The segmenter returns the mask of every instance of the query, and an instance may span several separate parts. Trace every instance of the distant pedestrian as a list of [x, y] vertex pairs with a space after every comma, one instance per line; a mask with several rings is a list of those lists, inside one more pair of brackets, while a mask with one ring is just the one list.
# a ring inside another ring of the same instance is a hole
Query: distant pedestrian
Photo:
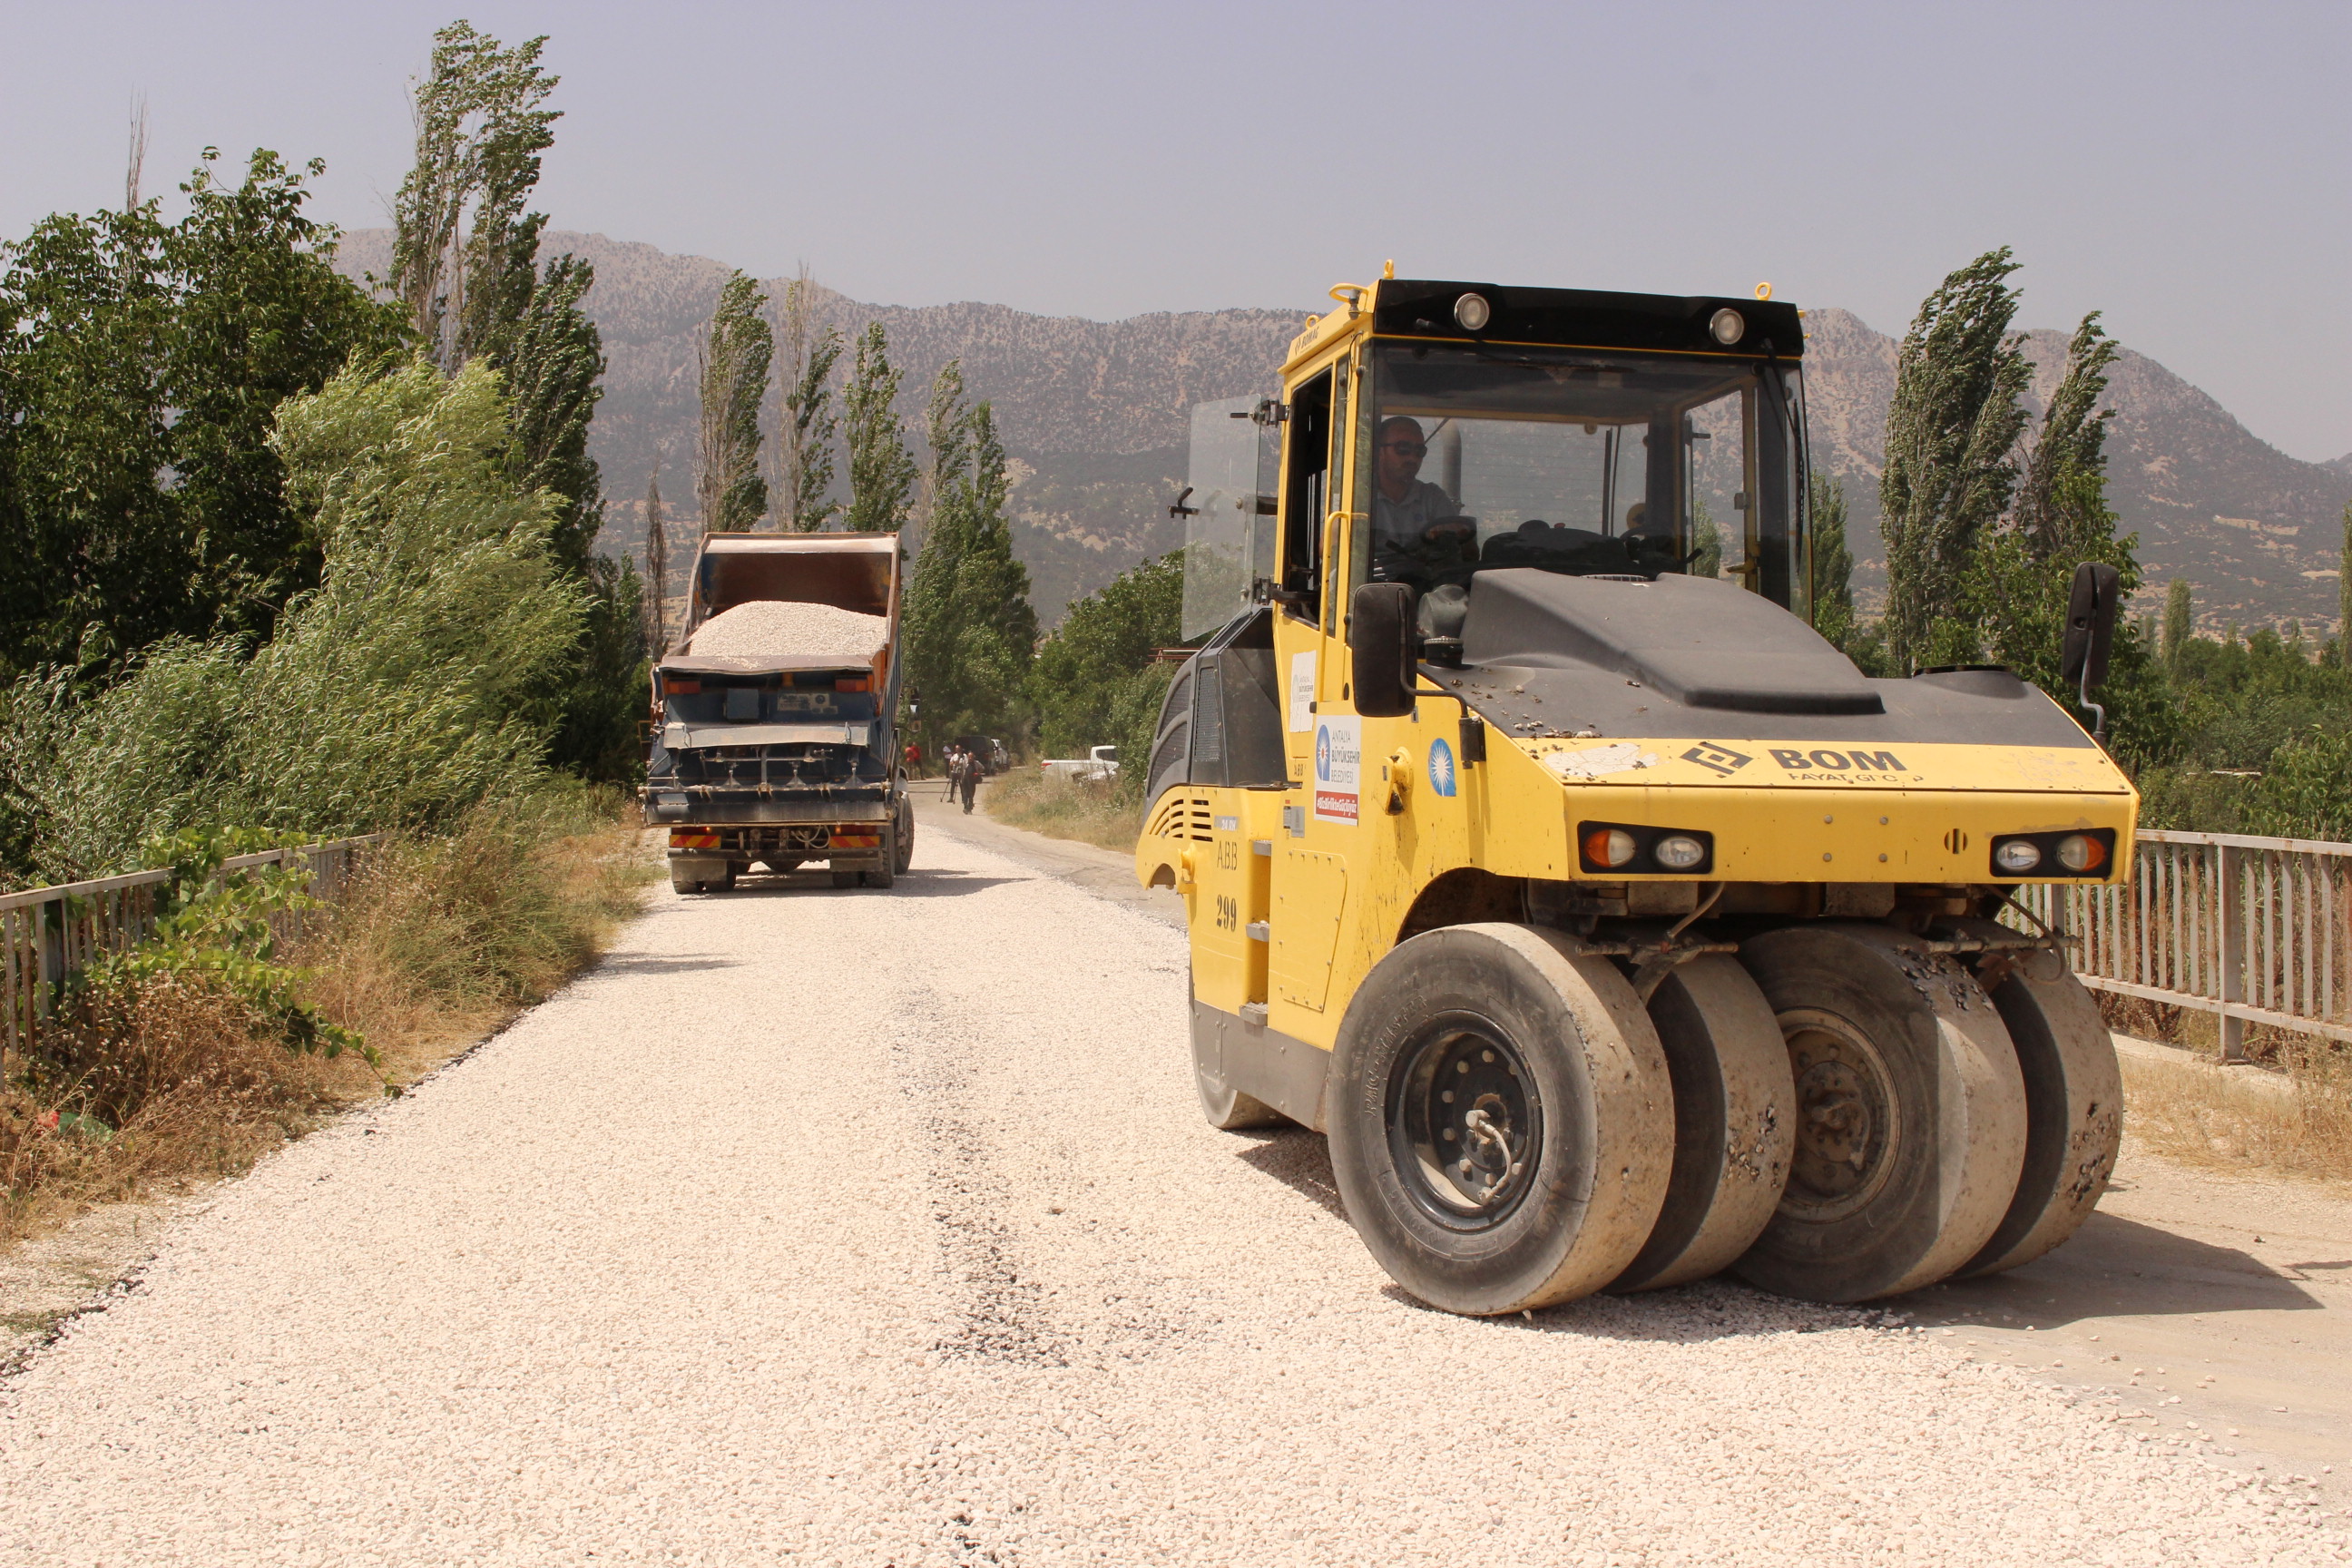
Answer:
[[977, 785], [982, 770], [978, 755], [959, 747], [954, 753], [950, 767], [950, 795], [960, 795], [964, 815], [973, 811]]
[[919, 743], [911, 742], [905, 748], [906, 769], [909, 776], [919, 778], [922, 776], [922, 751]]

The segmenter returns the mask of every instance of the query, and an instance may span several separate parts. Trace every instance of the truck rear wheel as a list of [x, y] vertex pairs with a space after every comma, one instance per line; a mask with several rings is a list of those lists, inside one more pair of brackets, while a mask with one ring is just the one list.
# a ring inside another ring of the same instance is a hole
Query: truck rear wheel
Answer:
[[1787, 1182], [1794, 1137], [1794, 1089], [1790, 1058], [1775, 1015], [1754, 980], [1727, 954], [1706, 954], [1681, 964], [1664, 978], [1649, 998], [1648, 1014], [1659, 1035], [1673, 1088], [1675, 1140], [1672, 1173], [1660, 1216], [1641, 1251], [1609, 1288], [1615, 1292], [1665, 1288], [1708, 1277], [1731, 1264], [1748, 1249], [1773, 1217]]
[[1349, 1004], [1339, 1031], [1328, 1103], [1333, 1169], [1349, 1216], [1377, 1261], [1404, 1289], [1437, 1308], [1488, 1316], [1563, 1301], [1595, 1291], [1623, 1272], [1652, 1231], [1667, 1188], [1674, 1146], [1672, 1090], [1657, 1036], [1627, 979], [1604, 959], [1574, 953], [1568, 937], [1523, 925], [1486, 923], [1446, 927], [1409, 939], [1380, 961]]
[[1850, 1303], [1922, 1288], [1965, 1266], [1994, 1234], [2016, 1193], [2026, 1144], [2025, 1089], [2007, 1028], [1968, 969], [1885, 926], [1823, 924], [1783, 928], [1744, 942], [1738, 958], [1760, 986], [1787, 1041], [1796, 1096], [1790, 1176], [1774, 1218], [1732, 1271], [1760, 1289], [1800, 1299]]
[[895, 862], [895, 871], [903, 874], [910, 868], [913, 856], [915, 825], [910, 796], [901, 794], [898, 807]]
[[[1993, 1237], [1957, 1274], [1970, 1277], [2007, 1270], [2044, 1255], [2070, 1238], [2097, 1205], [2112, 1173], [2120, 1143], [2122, 1089], [2113, 1039], [2095, 1001], [2056, 952], [2039, 951], [2023, 954], [1990, 992], [2017, 1051], [2027, 1103], [2026, 1151], [2015, 1196]], [[1989, 921], [1967, 924], [1989, 935], [2001, 929]]]

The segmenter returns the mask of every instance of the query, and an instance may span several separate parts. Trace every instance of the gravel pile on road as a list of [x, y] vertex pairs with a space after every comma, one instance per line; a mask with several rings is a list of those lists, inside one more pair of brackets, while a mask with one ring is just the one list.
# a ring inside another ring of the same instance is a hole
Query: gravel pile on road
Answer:
[[863, 614], [824, 604], [758, 599], [739, 605], [706, 621], [692, 636], [688, 652], [703, 657], [815, 657], [839, 655], [863, 661], [888, 642], [888, 624], [887, 616]]
[[657, 901], [604, 966], [412, 1094], [289, 1148], [178, 1229], [135, 1293], [84, 1320], [0, 1390], [0, 1563], [448, 1563], [1432, 1564], [2331, 1563], [2352, 1554], [2337, 1525], [2011, 1370], [1977, 1363], [1879, 1313], [1801, 1307], [1720, 1283], [1482, 1322], [1430, 1312], [1386, 1284], [1339, 1214], [1321, 1140], [1302, 1131], [1232, 1136], [1202, 1124], [1188, 1076], [1181, 935], [933, 829], [895, 892], [793, 889]]

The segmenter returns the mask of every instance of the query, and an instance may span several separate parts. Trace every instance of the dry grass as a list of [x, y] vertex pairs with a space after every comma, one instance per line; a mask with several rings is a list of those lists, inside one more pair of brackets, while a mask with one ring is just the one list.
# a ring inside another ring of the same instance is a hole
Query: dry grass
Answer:
[[1133, 852], [1141, 826], [1137, 806], [1116, 795], [1116, 784], [1074, 782], [1022, 769], [991, 781], [981, 798], [981, 805], [995, 820], [1045, 836], [1077, 841], [1124, 853]]
[[45, 1032], [31, 1063], [13, 1062], [0, 1095], [0, 1241], [45, 1228], [92, 1205], [243, 1172], [258, 1157], [345, 1108], [415, 1079], [559, 986], [601, 952], [657, 869], [637, 848], [638, 826], [608, 802], [568, 795], [478, 816], [448, 838], [397, 841], [360, 870], [346, 902], [291, 957], [314, 973], [308, 998], [329, 1020], [360, 1031], [383, 1057], [381, 1075], [354, 1054], [331, 1059], [289, 1050], [242, 1000], [200, 980], [169, 975], [85, 994], [69, 1017]]
[[2223, 1068], [2209, 1059], [2169, 1062], [2126, 1055], [2123, 1061], [2128, 1132], [2150, 1151], [2191, 1165], [2252, 1176], [2282, 1175], [2337, 1184], [2352, 1184], [2352, 1065], [2342, 1052], [2316, 1044], [2281, 1047], [2282, 1075], [2253, 1068]]

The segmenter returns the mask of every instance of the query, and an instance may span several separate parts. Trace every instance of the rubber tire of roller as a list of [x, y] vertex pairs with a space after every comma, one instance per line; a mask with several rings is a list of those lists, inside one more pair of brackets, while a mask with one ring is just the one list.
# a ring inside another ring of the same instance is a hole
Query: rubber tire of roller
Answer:
[[[1220, 1131], [1239, 1131], [1294, 1124], [1290, 1119], [1252, 1096], [1226, 1086], [1220, 1077], [1203, 1068], [1196, 1051], [1193, 1059], [1193, 1079], [1202, 1111], [1210, 1125]], [[1188, 996], [1192, 995], [1191, 973], [1188, 967]]]
[[1223, 1085], [1222, 1081], [1195, 1070], [1195, 1086], [1204, 1115], [1212, 1127], [1221, 1131], [1239, 1131], [1290, 1125], [1290, 1119], [1248, 1094]]
[[1714, 1275], [1744, 1255], [1773, 1217], [1785, 1187], [1795, 1129], [1794, 1087], [1787, 1047], [1771, 1008], [1755, 981], [1727, 954], [1704, 954], [1675, 968], [1653, 993], [1646, 1006], [1664, 1050], [1673, 1087], [1675, 1128], [1673, 1172], [1658, 1220], [1643, 1249], [1608, 1289], [1620, 1292], [1672, 1287]]
[[[1990, 994], [2016, 1048], [2025, 1089], [2028, 1121], [2026, 1152], [2016, 1194], [1995, 1235], [1954, 1277], [1971, 1277], [2004, 1271], [2045, 1255], [2071, 1237], [2096, 1205], [2106, 1188], [2117, 1155], [2122, 1130], [2122, 1085], [2112, 1037], [2094, 999], [2056, 952], [2038, 952], [2027, 955]], [[1959, 922], [1963, 930], [2010, 934], [1991, 921]]]
[[1950, 1275], [1975, 1256], [1999, 1226], [2017, 1188], [2026, 1142], [2025, 1093], [2015, 1051], [1990, 1000], [1964, 964], [1888, 926], [1809, 922], [1744, 940], [1738, 960], [1757, 980], [1788, 1035], [1798, 1014], [1813, 1009], [1841, 1020], [1876, 1050], [1887, 1076], [1897, 1137], [1880, 1184], [1850, 1211], [1824, 1219], [1803, 1213], [1808, 1074], [1792, 1051], [1799, 1124], [1789, 1187], [1775, 1218], [1731, 1271], [1753, 1286], [1788, 1297], [1830, 1302], [1861, 1301], [1923, 1288]]
[[[1407, 1291], [1435, 1308], [1470, 1315], [1496, 1315], [1553, 1304], [1593, 1293], [1622, 1272], [1652, 1231], [1668, 1184], [1674, 1140], [1671, 1089], [1663, 1051], [1628, 979], [1605, 959], [1575, 953], [1563, 933], [1517, 924], [1475, 923], [1438, 929], [1412, 938], [1385, 954], [1355, 994], [1341, 1022], [1326, 1102], [1333, 1170], [1349, 1218], [1377, 1261]], [[1437, 1225], [1408, 1194], [1395, 1165], [1387, 1128], [1390, 1077], [1423, 1025], [1451, 1013], [1476, 1016], [1507, 1039], [1530, 1071], [1541, 1108], [1541, 1131], [1524, 1198], [1491, 1229], [1465, 1233]]]

